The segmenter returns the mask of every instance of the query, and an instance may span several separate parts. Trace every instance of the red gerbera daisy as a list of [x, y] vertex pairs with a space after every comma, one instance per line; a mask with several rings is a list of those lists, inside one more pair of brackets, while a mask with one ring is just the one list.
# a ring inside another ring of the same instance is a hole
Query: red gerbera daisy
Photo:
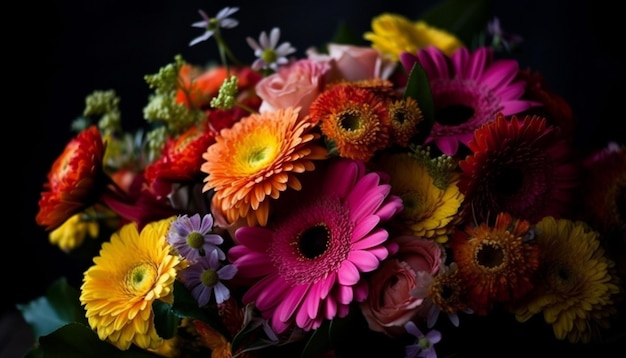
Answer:
[[539, 255], [538, 246], [531, 240], [533, 233], [529, 222], [517, 219], [506, 213], [500, 213], [496, 219], [495, 225], [491, 227], [484, 223], [476, 227], [468, 226], [464, 232], [460, 230], [455, 232], [451, 241], [452, 255], [459, 268], [459, 274], [467, 290], [467, 298], [470, 306], [476, 314], [486, 315], [492, 308], [495, 303], [502, 303], [509, 306], [521, 298], [533, 288], [531, 278], [539, 265]]
[[514, 115], [509, 121], [499, 112], [495, 121], [487, 123], [475, 132], [474, 138], [469, 144], [469, 149], [474, 152], [458, 163], [462, 171], [458, 187], [465, 196], [463, 207], [463, 217], [478, 222], [485, 222], [499, 212], [507, 212], [515, 217], [535, 222], [548, 215], [560, 217], [568, 213], [574, 200], [574, 192], [579, 182], [580, 167], [573, 159], [571, 150], [566, 141], [560, 136], [559, 128], [547, 125], [545, 118], [534, 116], [527, 116], [520, 120]]
[[44, 184], [44, 188], [39, 201], [39, 211], [36, 217], [37, 225], [45, 226], [46, 230], [54, 230], [73, 215], [92, 205], [99, 197], [107, 182], [103, 169], [103, 159], [105, 146], [97, 126], [91, 126], [81, 132], [67, 144], [63, 152], [54, 162], [47, 176], [48, 181]]

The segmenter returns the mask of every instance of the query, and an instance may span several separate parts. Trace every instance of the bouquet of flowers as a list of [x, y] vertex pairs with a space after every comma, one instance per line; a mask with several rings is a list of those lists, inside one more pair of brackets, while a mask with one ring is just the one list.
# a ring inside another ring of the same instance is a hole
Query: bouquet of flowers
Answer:
[[123, 130], [117, 94], [112, 89], [88, 94], [83, 115], [72, 124], [76, 133], [52, 165], [40, 197], [36, 222], [48, 231], [50, 242], [69, 254], [80, 252], [93, 259], [78, 288], [61, 279], [53, 284], [45, 297], [18, 306], [38, 338], [29, 355], [152, 357], [262, 357], [266, 356], [335, 357], [364, 356], [433, 357], [462, 352], [454, 331], [502, 316], [516, 325], [548, 328], [553, 340], [573, 345], [591, 345], [624, 337], [619, 323], [624, 292], [626, 149], [623, 143], [609, 142], [602, 148], [577, 148], [574, 139], [576, 119], [567, 101], [551, 90], [539, 72], [522, 68], [510, 54], [522, 38], [504, 31], [497, 18], [487, 17], [486, 2], [447, 0], [417, 20], [387, 12], [371, 20], [371, 30], [359, 35], [370, 45], [358, 45], [347, 29], [321, 48], [310, 47], [304, 57], [293, 56], [297, 49], [282, 39], [279, 27], [246, 39], [257, 60], [243, 64], [228, 46], [227, 30], [236, 26], [238, 7], [226, 7], [214, 15], [200, 10], [199, 35], [189, 46], [216, 42], [221, 57], [208, 66], [191, 65], [180, 55], [144, 80], [153, 92], [144, 108], [146, 127], [132, 132]]

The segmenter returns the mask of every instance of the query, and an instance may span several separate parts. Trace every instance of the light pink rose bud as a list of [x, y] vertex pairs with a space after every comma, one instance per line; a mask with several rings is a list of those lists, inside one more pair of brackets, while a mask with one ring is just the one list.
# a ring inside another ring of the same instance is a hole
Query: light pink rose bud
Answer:
[[329, 63], [317, 62], [307, 59], [301, 59], [288, 66], [281, 67], [277, 72], [262, 79], [257, 83], [256, 88], [257, 95], [263, 100], [259, 109], [261, 113], [287, 107], [301, 107], [300, 115], [305, 116], [309, 111], [309, 107], [312, 102], [323, 89], [325, 83], [324, 78], [325, 74], [329, 71], [330, 67]]
[[315, 61], [328, 62], [333, 65], [332, 75], [330, 80], [334, 81], [339, 80], [355, 81], [364, 80], [368, 80], [373, 78], [388, 79], [391, 75], [395, 67], [395, 63], [387, 59], [383, 58], [380, 52], [370, 47], [364, 47], [351, 45], [335, 44], [332, 43], [328, 45], [328, 55], [318, 53], [312, 49], [307, 52], [308, 56]]
[[398, 251], [382, 263], [380, 267], [369, 277], [369, 293], [367, 299], [360, 304], [361, 309], [370, 329], [374, 331], [382, 332], [390, 336], [400, 335], [405, 333], [403, 326], [408, 321], [414, 318], [420, 309], [423, 299], [412, 296], [409, 292], [419, 285], [416, 278], [417, 272], [424, 271], [435, 275], [445, 257], [442, 247], [436, 241], [410, 236], [403, 236], [393, 239], [399, 246]]

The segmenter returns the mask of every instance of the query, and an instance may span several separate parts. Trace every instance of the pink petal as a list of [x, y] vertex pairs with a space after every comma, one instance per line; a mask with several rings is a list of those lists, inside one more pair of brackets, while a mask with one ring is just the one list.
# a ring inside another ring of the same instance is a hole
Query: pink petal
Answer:
[[273, 232], [267, 228], [259, 227], [251, 227], [245, 226], [236, 230], [235, 234], [238, 242], [246, 246], [252, 250], [259, 252], [266, 252], [269, 245], [272, 241]]
[[[301, 284], [291, 288], [287, 294], [283, 297], [281, 301], [276, 308], [278, 312], [278, 316], [281, 321], [288, 321], [296, 311], [300, 305], [307, 293], [310, 287], [310, 284]], [[306, 314], [306, 308], [299, 310], [300, 311], [304, 311]]]
[[471, 75], [471, 68], [466, 65], [470, 60], [470, 54], [467, 48], [463, 47], [455, 52], [451, 58], [451, 62], [453, 65], [454, 72], [457, 78], [472, 78]]
[[365, 236], [375, 228], [380, 222], [380, 218], [376, 215], [370, 215], [357, 222], [355, 227], [353, 231], [353, 237], [360, 238]]
[[381, 220], [386, 221], [390, 219], [397, 213], [403, 210], [403, 204], [402, 199], [394, 195], [387, 196], [387, 202], [385, 203], [377, 210], [376, 215], [380, 217]]
[[304, 299], [303, 306], [303, 310], [307, 312], [309, 317], [313, 319], [318, 315], [320, 303], [322, 299], [322, 292], [324, 288], [322, 284], [316, 283], [317, 284], [312, 284], [308, 295]]
[[336, 275], [335, 273], [331, 273], [326, 278], [321, 280], [317, 282], [317, 285], [320, 286], [321, 292], [320, 290], [320, 295], [321, 299], [326, 299], [326, 298], [330, 292], [336, 281]]
[[328, 298], [330, 299], [325, 300], [324, 311], [324, 317], [329, 320], [334, 318], [336, 316], [337, 310], [337, 304], [335, 299], [331, 297]]
[[519, 68], [517, 61], [513, 60], [500, 60], [493, 63], [485, 72], [479, 81], [482, 83], [487, 85], [492, 88], [495, 92], [499, 94], [499, 89], [507, 86], [517, 76]]
[[274, 307], [282, 294], [288, 287], [284, 281], [275, 275], [268, 275], [250, 287], [241, 299], [245, 303], [255, 302], [256, 306], [262, 311]]
[[486, 47], [481, 47], [473, 52], [471, 55], [472, 59], [470, 63], [469, 72], [469, 77], [466, 78], [475, 79], [481, 78], [480, 77], [487, 66], [491, 61], [493, 53]]
[[[263, 276], [268, 274], [274, 271], [271, 261], [267, 255], [254, 252], [252, 252], [240, 256], [231, 261], [238, 269], [237, 275], [240, 277], [251, 278]], [[231, 257], [235, 258], [235, 252]], [[233, 249], [228, 252], [230, 253]]]
[[501, 111], [505, 116], [523, 112], [530, 108], [531, 108], [536, 106], [540, 104], [536, 102], [532, 102], [524, 100], [511, 100], [503, 103], [503, 107]]
[[359, 272], [355, 265], [349, 260], [344, 260], [342, 264], [337, 273], [338, 277], [338, 282], [342, 285], [346, 285], [348, 286], [353, 285], [359, 281], [360, 277]]
[[449, 156], [454, 156], [458, 150], [458, 142], [456, 138], [454, 137], [439, 137], [434, 139], [438, 148], [445, 154]]
[[353, 301], [354, 296], [353, 295], [353, 291], [351, 286], [340, 286], [339, 285], [337, 294], [334, 296], [336, 297], [338, 302], [342, 304], [348, 305], [349, 304]]
[[379, 245], [383, 243], [388, 239], [389, 235], [387, 231], [383, 229], [378, 228], [368, 236], [360, 239], [354, 242], [353, 243], [353, 249], [358, 250], [362, 250], [372, 248]]
[[348, 255], [348, 259], [362, 272], [369, 272], [375, 270], [379, 265], [379, 261], [377, 257], [373, 254], [367, 251], [359, 250], [352, 250]]
[[448, 68], [447, 58], [444, 53], [434, 46], [428, 46], [428, 47], [419, 51], [418, 54], [419, 61], [424, 70], [427, 74], [429, 79], [436, 78], [450, 78], [450, 74]]

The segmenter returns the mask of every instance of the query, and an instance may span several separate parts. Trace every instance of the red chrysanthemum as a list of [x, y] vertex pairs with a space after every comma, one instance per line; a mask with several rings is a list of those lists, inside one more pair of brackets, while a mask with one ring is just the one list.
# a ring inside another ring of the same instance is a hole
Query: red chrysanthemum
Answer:
[[37, 225], [45, 226], [46, 230], [52, 230], [56, 228], [73, 215], [92, 205], [99, 197], [107, 181], [103, 169], [103, 159], [105, 146], [97, 126], [91, 126], [81, 132], [67, 144], [63, 152], [54, 162], [47, 176], [48, 181], [44, 184], [44, 188], [39, 201], [39, 211], [36, 216]]
[[450, 243], [454, 260], [458, 266], [461, 279], [466, 288], [468, 303], [476, 314], [484, 315], [488, 313], [496, 303], [501, 303], [509, 307], [526, 294], [534, 287], [531, 279], [539, 265], [539, 255], [538, 246], [531, 240], [533, 233], [529, 222], [517, 219], [506, 213], [500, 213], [497, 217], [493, 227], [483, 223], [476, 227], [468, 226], [465, 231], [456, 231]]
[[165, 145], [161, 157], [146, 167], [144, 175], [147, 184], [158, 196], [170, 194], [171, 188], [171, 183], [175, 183], [201, 181], [204, 175], [199, 169], [204, 160], [202, 156], [208, 147], [215, 142], [215, 138], [212, 132], [207, 129], [203, 129], [198, 126], [192, 126], [177, 138], [169, 140]]
[[509, 121], [499, 112], [495, 121], [487, 123], [475, 132], [474, 139], [468, 144], [472, 153], [458, 163], [462, 171], [458, 186], [465, 197], [463, 208], [463, 217], [478, 222], [485, 222], [499, 212], [507, 212], [518, 218], [535, 222], [548, 215], [562, 217], [569, 213], [579, 181], [580, 168], [573, 159], [571, 150], [567, 142], [561, 137], [558, 127], [548, 126], [545, 118], [534, 116], [527, 116], [520, 120], [514, 115]]

